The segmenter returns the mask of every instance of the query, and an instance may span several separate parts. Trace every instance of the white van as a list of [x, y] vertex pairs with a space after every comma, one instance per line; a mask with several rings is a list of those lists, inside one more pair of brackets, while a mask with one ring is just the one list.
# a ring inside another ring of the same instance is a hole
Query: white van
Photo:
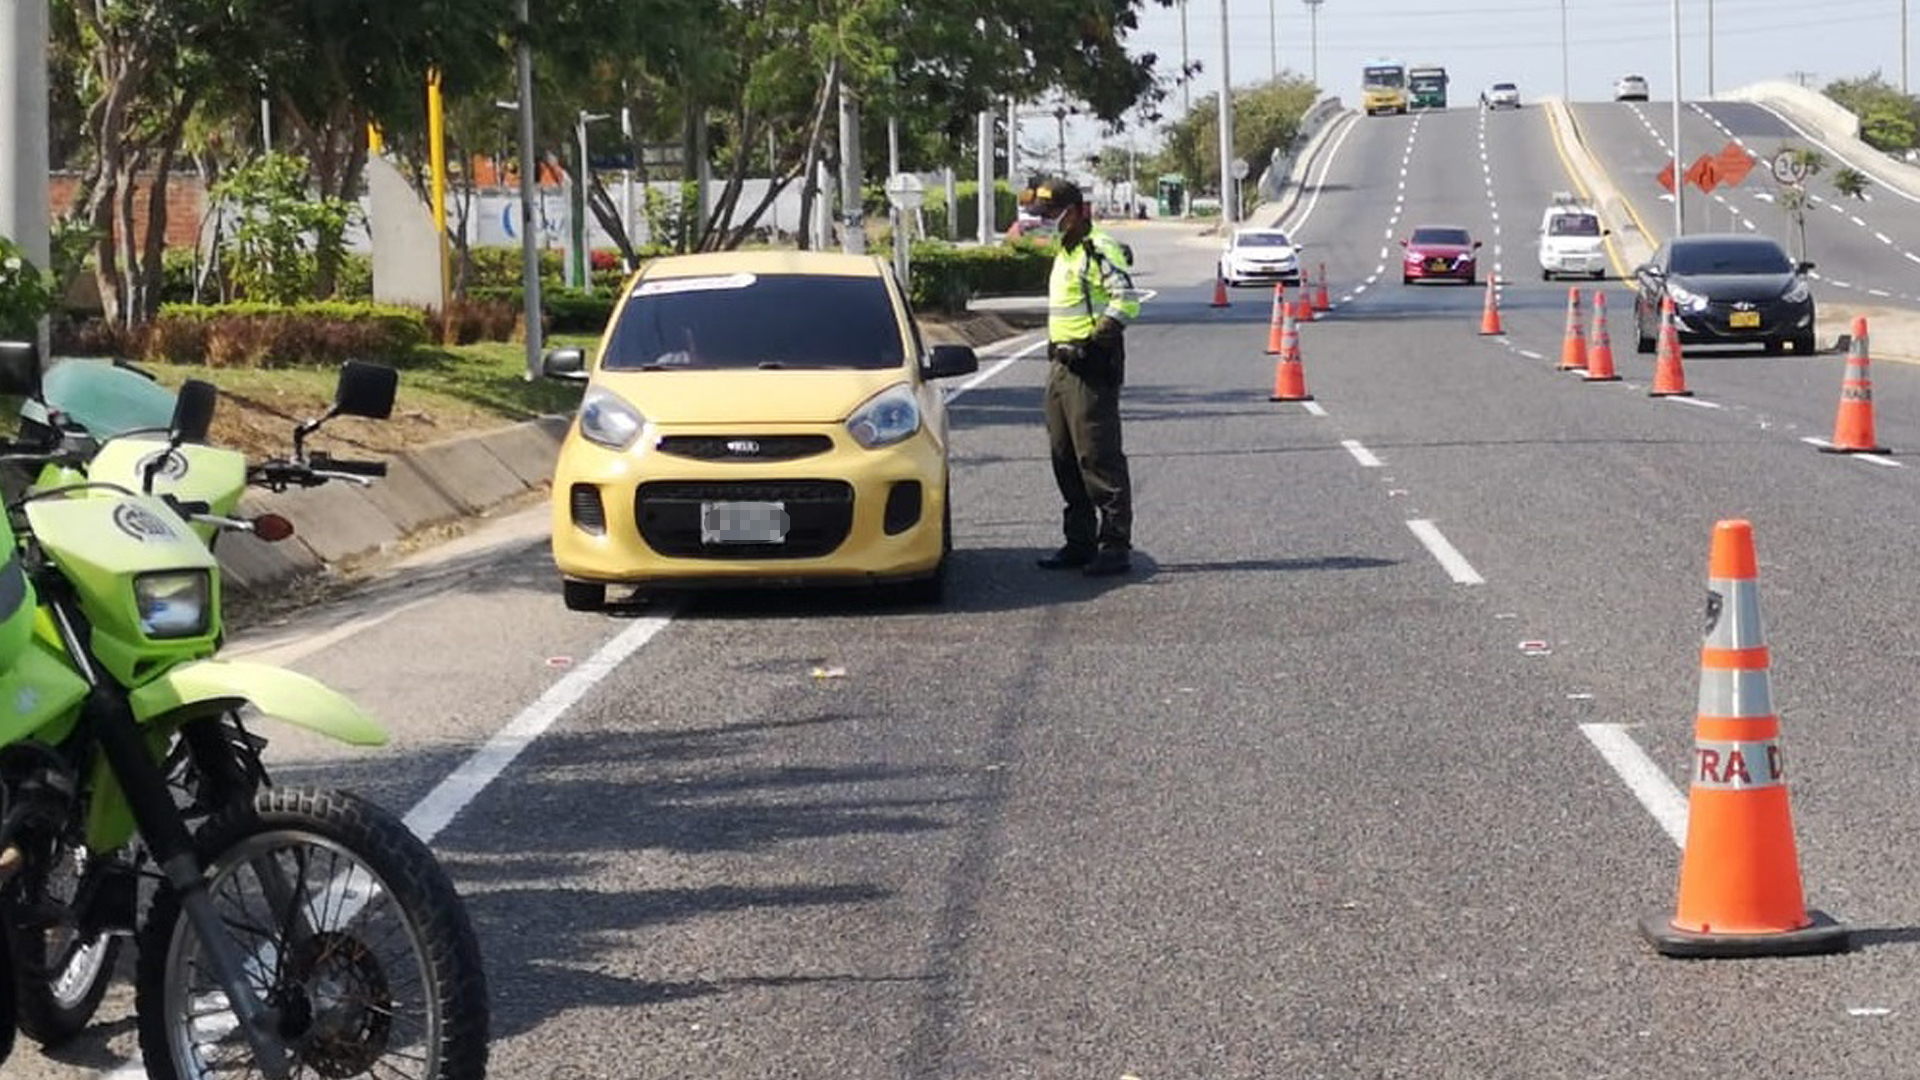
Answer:
[[1582, 274], [1598, 279], [1605, 277], [1609, 265], [1604, 239], [1611, 232], [1604, 227], [1596, 210], [1567, 192], [1556, 192], [1552, 204], [1543, 212], [1538, 239], [1538, 256], [1543, 280], [1551, 280], [1557, 275]]

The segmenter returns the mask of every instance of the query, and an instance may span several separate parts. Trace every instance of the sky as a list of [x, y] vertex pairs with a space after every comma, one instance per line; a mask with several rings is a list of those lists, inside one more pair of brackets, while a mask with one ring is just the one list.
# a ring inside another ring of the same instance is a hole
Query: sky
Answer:
[[[1304, 0], [1191, 0], [1186, 12], [1187, 54], [1205, 67], [1189, 90], [1194, 99], [1219, 92], [1223, 3], [1231, 42], [1230, 71], [1235, 87], [1259, 84], [1279, 71], [1311, 75], [1317, 38], [1319, 86], [1351, 102], [1356, 95], [1361, 65], [1382, 56], [1448, 67], [1455, 97], [1472, 101], [1482, 87], [1499, 80], [1518, 83], [1524, 100], [1563, 93], [1562, 2], [1553, 0], [1325, 0], [1318, 8], [1316, 35]], [[1817, 89], [1835, 78], [1865, 77], [1877, 70], [1896, 87], [1902, 78], [1901, 28], [1905, 8], [1910, 40], [1920, 32], [1920, 0], [1680, 0], [1682, 83], [1687, 97], [1705, 96], [1708, 88], [1708, 21], [1712, 20], [1712, 86], [1720, 92], [1767, 79], [1798, 79]], [[1669, 99], [1673, 68], [1672, 25], [1674, 0], [1566, 0], [1565, 84], [1574, 100], [1608, 100], [1616, 77], [1633, 72], [1647, 77], [1654, 99]], [[1182, 45], [1180, 6], [1165, 8], [1147, 0], [1140, 27], [1129, 39], [1131, 51], [1158, 53], [1162, 71], [1178, 70]], [[1069, 122], [1068, 153], [1085, 152], [1102, 141], [1096, 124]], [[1057, 146], [1057, 128], [1049, 116], [1023, 135], [1023, 145]], [[1920, 90], [1920, 53], [1909, 43], [1906, 59], [1910, 90]], [[1176, 88], [1167, 102], [1170, 117], [1181, 112], [1181, 94]]]

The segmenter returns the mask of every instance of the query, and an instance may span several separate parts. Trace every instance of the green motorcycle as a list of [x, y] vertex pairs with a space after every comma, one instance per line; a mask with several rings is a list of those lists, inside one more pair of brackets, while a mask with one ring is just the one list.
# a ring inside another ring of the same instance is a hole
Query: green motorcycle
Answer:
[[[345, 792], [273, 787], [259, 756], [264, 742], [243, 724], [241, 707], [358, 746], [383, 745], [386, 733], [350, 701], [308, 677], [269, 665], [219, 661], [221, 577], [210, 543], [220, 531], [249, 530], [268, 540], [291, 533], [284, 519], [231, 516], [247, 483], [278, 489], [380, 475], [384, 467], [306, 453], [302, 440], [334, 415], [387, 416], [396, 384], [391, 369], [349, 364], [329, 414], [296, 429], [292, 457], [250, 465], [235, 451], [202, 445], [215, 400], [211, 385], [188, 381], [164, 430], [89, 431], [41, 387], [32, 346], [0, 342], [0, 392], [23, 393], [44, 410], [0, 458], [38, 471], [0, 524], [0, 662], [0, 977], [0, 1041], [2, 1061], [16, 1025], [43, 1042], [69, 1036], [92, 1018], [120, 936], [133, 935], [137, 948], [135, 1008], [142, 1054], [150, 1076], [412, 1076], [453, 1080], [485, 1075], [489, 1004], [476, 938], [454, 887], [428, 849], [387, 811]], [[136, 926], [143, 880], [153, 880], [152, 897]]]

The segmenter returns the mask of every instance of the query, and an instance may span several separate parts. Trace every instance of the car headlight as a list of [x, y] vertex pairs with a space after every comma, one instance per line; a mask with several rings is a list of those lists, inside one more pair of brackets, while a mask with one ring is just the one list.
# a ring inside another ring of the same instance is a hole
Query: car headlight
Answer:
[[579, 416], [579, 425], [582, 436], [592, 443], [614, 450], [627, 450], [645, 427], [645, 419], [637, 410], [618, 395], [601, 388], [588, 389], [582, 401]]
[[1411, 264], [1419, 264], [1422, 260], [1422, 256], [1417, 252], [1409, 249], [1404, 256], [1404, 261]]
[[864, 448], [875, 449], [901, 442], [917, 432], [921, 425], [921, 415], [917, 399], [909, 385], [902, 383], [881, 391], [861, 405], [845, 423], [849, 434]]
[[146, 636], [156, 639], [190, 638], [204, 635], [210, 627], [210, 573], [206, 570], [183, 570], [140, 574], [133, 579], [133, 589], [140, 628]]
[[1670, 282], [1668, 286], [1668, 293], [1677, 309], [1690, 312], [1696, 312], [1704, 311], [1708, 304], [1708, 299], [1705, 295], [1696, 293], [1681, 286]]
[[1811, 295], [1809, 284], [1803, 279], [1796, 278], [1783, 294], [1782, 299], [1789, 303], [1800, 303], [1806, 301]]

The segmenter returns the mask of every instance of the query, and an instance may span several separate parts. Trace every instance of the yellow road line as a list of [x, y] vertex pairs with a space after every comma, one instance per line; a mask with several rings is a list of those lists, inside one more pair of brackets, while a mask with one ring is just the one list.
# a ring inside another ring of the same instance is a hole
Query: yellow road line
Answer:
[[[1577, 121], [1573, 116], [1572, 105], [1566, 104], [1568, 122], [1575, 126], [1576, 130], [1572, 135], [1562, 131], [1555, 118], [1556, 110], [1546, 109], [1556, 151], [1565, 172], [1585, 200], [1593, 204], [1592, 194], [1583, 182], [1568, 155], [1564, 140], [1570, 137], [1584, 141], [1577, 135]], [[1610, 236], [1605, 243], [1618, 277], [1637, 287], [1615, 241]], [[1651, 246], [1657, 246], [1651, 233], [1630, 200], [1622, 193], [1619, 202]], [[1595, 167], [1617, 193], [1621, 190], [1614, 184], [1603, 163], [1589, 152]]]

